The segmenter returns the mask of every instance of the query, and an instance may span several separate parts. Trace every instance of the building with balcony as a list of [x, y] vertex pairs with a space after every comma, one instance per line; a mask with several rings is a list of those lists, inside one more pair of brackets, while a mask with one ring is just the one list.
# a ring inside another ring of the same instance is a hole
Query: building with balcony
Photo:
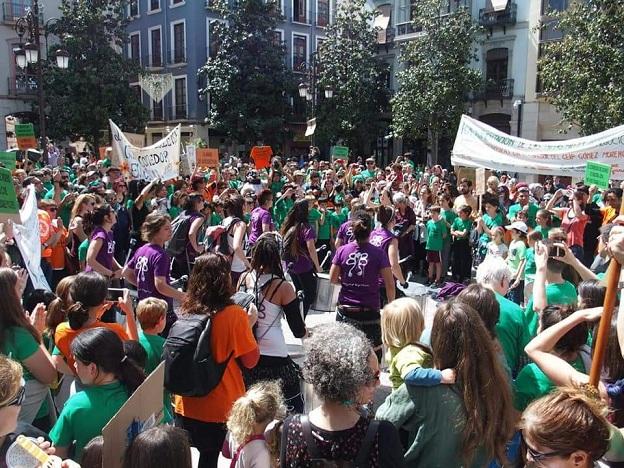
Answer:
[[[461, 6], [469, 9], [473, 17], [484, 29], [484, 35], [477, 45], [477, 60], [471, 64], [482, 72], [484, 82], [466, 103], [467, 112], [476, 118], [504, 132], [535, 140], [554, 140], [577, 137], [575, 131], [561, 134], [560, 114], [541, 97], [537, 66], [542, 44], [548, 41], [559, 40], [562, 36], [548, 12], [565, 10], [571, 0], [449, 0], [443, 4], [441, 14], [446, 14]], [[399, 57], [400, 45], [406, 41], [417, 40], [425, 33], [412, 24], [412, 3], [418, 0], [375, 0], [375, 7], [381, 12], [377, 20], [382, 30], [379, 34], [379, 55], [390, 65], [389, 87], [395, 90], [397, 85], [395, 75], [400, 66]], [[418, 160], [425, 163], [427, 155], [427, 144], [425, 140], [411, 141], [397, 140], [378, 144], [378, 154], [384, 155], [389, 152], [385, 147], [394, 146], [391, 156], [410, 151], [415, 154]], [[450, 155], [452, 141], [441, 142], [441, 151]]]
[[[150, 109], [150, 118], [145, 130], [147, 145], [159, 140], [172, 127], [181, 123], [183, 142], [203, 137], [213, 147], [227, 148], [228, 143], [223, 135], [219, 135], [205, 123], [208, 109], [208, 100], [197, 95], [201, 85], [197, 78], [197, 70], [206, 63], [208, 57], [216, 54], [218, 46], [213, 30], [215, 24], [223, 20], [211, 7], [211, 0], [130, 0], [126, 11], [130, 19], [127, 29], [129, 40], [125, 53], [129, 57], [138, 61], [151, 73], [171, 73], [174, 79], [173, 88], [160, 103], [155, 103], [139, 86], [138, 80], [130, 84], [140, 96], [145, 106]], [[276, 40], [284, 43], [287, 51], [287, 63], [295, 72], [310, 64], [312, 56], [325, 36], [325, 28], [332, 19], [336, 0], [281, 0], [281, 9], [284, 19], [275, 30]], [[305, 149], [310, 143], [309, 137], [304, 137], [306, 122], [305, 101], [297, 96], [292, 96], [296, 117], [290, 124], [294, 137], [287, 147]]]
[[[0, 1], [1, 6], [0, 29], [0, 61], [3, 65], [0, 69], [0, 151], [13, 146], [14, 136], [11, 131], [13, 118], [28, 122], [37, 122], [38, 116], [32, 113], [32, 103], [37, 98], [38, 84], [35, 70], [28, 68], [24, 71], [17, 69], [13, 51], [19, 44], [19, 39], [15, 29], [15, 22], [31, 8], [32, 0], [12, 0]], [[59, 17], [59, 10], [60, 0], [48, 0], [40, 3], [40, 20], [41, 24], [53, 17]]]

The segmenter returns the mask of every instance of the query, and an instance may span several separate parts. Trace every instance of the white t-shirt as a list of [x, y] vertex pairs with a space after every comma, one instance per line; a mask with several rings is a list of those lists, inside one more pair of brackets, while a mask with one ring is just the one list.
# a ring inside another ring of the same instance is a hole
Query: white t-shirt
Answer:
[[504, 258], [506, 257], [508, 252], [508, 248], [506, 244], [502, 243], [497, 245], [495, 242], [491, 241], [487, 244], [487, 255], [485, 256], [490, 256]]
[[[267, 468], [272, 466], [271, 458], [268, 446], [265, 440], [253, 440], [248, 442], [241, 451], [235, 465], [236, 468]], [[230, 460], [234, 457], [238, 446], [232, 439], [231, 435], [228, 433], [227, 441], [229, 450]]]

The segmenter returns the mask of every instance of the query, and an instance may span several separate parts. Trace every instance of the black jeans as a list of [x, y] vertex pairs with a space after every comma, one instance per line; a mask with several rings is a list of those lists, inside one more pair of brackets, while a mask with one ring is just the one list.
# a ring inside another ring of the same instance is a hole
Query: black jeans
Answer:
[[197, 448], [200, 453], [199, 468], [217, 468], [219, 455], [223, 445], [227, 431], [225, 423], [212, 423], [200, 421], [177, 414], [175, 414], [175, 426], [184, 429], [189, 433], [191, 445]]
[[304, 317], [306, 317], [311, 306], [315, 302], [318, 285], [318, 278], [312, 270], [304, 273], [290, 273], [294, 286], [298, 293], [303, 292]]
[[468, 239], [456, 239], [452, 246], [452, 278], [460, 282], [471, 278], [472, 264], [472, 250], [470, 245]]

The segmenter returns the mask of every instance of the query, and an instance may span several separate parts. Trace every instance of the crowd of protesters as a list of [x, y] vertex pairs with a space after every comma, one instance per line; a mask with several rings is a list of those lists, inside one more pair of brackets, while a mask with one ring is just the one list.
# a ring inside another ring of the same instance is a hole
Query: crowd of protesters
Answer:
[[[461, 176], [439, 166], [419, 168], [407, 154], [380, 168], [374, 158], [326, 161], [314, 147], [306, 158], [273, 157], [268, 168], [257, 168], [252, 161], [224, 155], [218, 168], [198, 168], [192, 175], [168, 181], [129, 180], [107, 159], [63, 154], [55, 167], [27, 162], [12, 172], [19, 203], [33, 190], [37, 196], [42, 271], [52, 291], [32, 287], [9, 222], [2, 227], [0, 263], [0, 466], [13, 466], [6, 454], [21, 434], [35, 439], [44, 452], [64, 459], [63, 466], [102, 467], [102, 429], [164, 358], [180, 332], [196, 323], [210, 323], [210, 355], [222, 370], [214, 387], [200, 394], [163, 388], [162, 424], [143, 432], [118, 451], [126, 466], [216, 467], [221, 456], [233, 467], [392, 466], [437, 467], [533, 466], [566, 467], [622, 466], [624, 455], [624, 315], [615, 314], [599, 387], [587, 386], [606, 289], [603, 278], [611, 259], [624, 260], [624, 218], [619, 218], [622, 188], [600, 189], [547, 176], [542, 183], [525, 183], [514, 174], [495, 173], [483, 181], [483, 193], [477, 193], [475, 176]], [[308, 328], [305, 321], [318, 299], [320, 280], [340, 285], [335, 322]], [[414, 282], [426, 284], [439, 301], [429, 328], [420, 302], [409, 296]], [[304, 361], [301, 367], [289, 355], [284, 326], [304, 343]], [[379, 408], [372, 404], [382, 371], [388, 370], [392, 391]], [[306, 414], [303, 381], [312, 388], [320, 404]]]

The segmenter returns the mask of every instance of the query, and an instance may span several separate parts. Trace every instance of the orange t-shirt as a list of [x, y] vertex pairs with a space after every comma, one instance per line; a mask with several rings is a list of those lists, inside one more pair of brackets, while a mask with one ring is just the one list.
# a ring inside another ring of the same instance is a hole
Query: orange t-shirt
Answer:
[[59, 240], [51, 250], [51, 255], [48, 260], [54, 270], [61, 270], [65, 268], [65, 251], [68, 235], [68, 230], [64, 227], [60, 229], [52, 224], [51, 226], [53, 234], [59, 232], [61, 233]]
[[194, 419], [205, 422], [225, 422], [235, 401], [245, 394], [245, 387], [241, 370], [235, 359], [253, 351], [257, 348], [257, 344], [248, 321], [246, 312], [239, 305], [231, 305], [216, 314], [212, 320], [211, 337], [211, 349], [217, 362], [224, 362], [232, 352], [232, 356], [225, 370], [222, 380], [208, 395], [201, 397], [185, 397], [174, 395], [174, 409], [176, 413]]
[[71, 344], [75, 337], [84, 331], [93, 328], [101, 327], [110, 329], [117, 334], [122, 341], [128, 341], [129, 337], [126, 332], [125, 328], [121, 325], [116, 323], [109, 323], [97, 321], [92, 324], [84, 326], [78, 330], [74, 330], [70, 327], [69, 322], [64, 322], [57, 326], [55, 333], [55, 345], [56, 347], [64, 357], [70, 369], [74, 370], [74, 363], [75, 361], [71, 353]]

